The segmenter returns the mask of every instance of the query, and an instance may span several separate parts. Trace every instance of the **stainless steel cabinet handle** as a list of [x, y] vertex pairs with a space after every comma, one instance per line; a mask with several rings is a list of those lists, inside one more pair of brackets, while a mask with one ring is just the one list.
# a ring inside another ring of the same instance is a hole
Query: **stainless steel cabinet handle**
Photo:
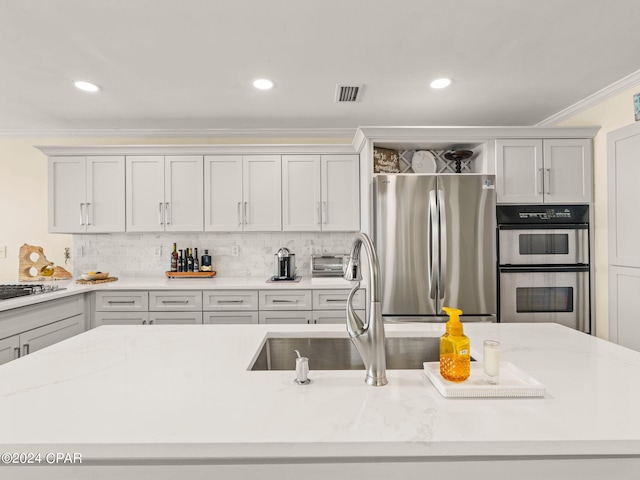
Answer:
[[89, 208], [90, 210], [91, 203], [86, 203], [85, 206], [85, 211], [86, 225], [91, 225], [90, 218], [90, 213]]
[[20, 357], [20, 349], [19, 347], [15, 347], [14, 350], [14, 354], [13, 359], [16, 359]]
[[272, 303], [296, 303], [299, 301], [297, 300], [296, 300], [278, 299], [274, 299], [273, 298]]
[[543, 168], [539, 168], [538, 173], [539, 171], [539, 183], [538, 194], [543, 194], [544, 182], [544, 172]]
[[153, 324], [153, 320], [150, 320], [149, 323], [151, 326]]
[[165, 204], [165, 222], [168, 226], [171, 222], [171, 215], [170, 204], [171, 203], [167, 202]]
[[29, 344], [24, 344], [23, 347], [23, 355], [28, 355], [29, 353], [30, 347], [29, 349]]
[[237, 217], [238, 225], [239, 227], [242, 223], [241, 216], [241, 203], [243, 202], [238, 202], [237, 205]]
[[546, 194], [551, 194], [550, 181], [550, 168], [548, 168], [545, 170], [546, 176], [545, 182], [546, 190]]
[[135, 302], [134, 300], [126, 301], [114, 301], [110, 300], [106, 303], [111, 304], [134, 304]]
[[159, 202], [159, 224], [162, 225], [163, 225], [163, 202]]
[[165, 304], [187, 304], [190, 302], [187, 300], [162, 300], [162, 303]]
[[81, 226], [84, 225], [84, 221], [83, 210], [84, 203], [80, 203], [80, 224]]
[[248, 220], [247, 207], [248, 202], [244, 202], [244, 224], [246, 225], [248, 224]]
[[331, 299], [326, 299], [326, 302], [330, 303], [331, 302], [338, 303], [336, 302], [342, 303], [346, 303], [346, 299], [333, 299], [329, 298]]
[[429, 277], [429, 295], [431, 299], [435, 299], [437, 284], [436, 270], [435, 266], [437, 262], [434, 261], [434, 253], [438, 251], [439, 233], [437, 214], [437, 208], [435, 191], [429, 191], [429, 204], [428, 225], [427, 223], [428, 233], [427, 260], [427, 268]]
[[327, 203], [328, 202], [324, 201], [322, 203], [322, 222], [323, 224], [327, 224]]
[[320, 225], [322, 216], [321, 203], [319, 200], [317, 203], [317, 213], [316, 211], [317, 217], [317, 224]]
[[444, 298], [447, 273], [447, 234], [446, 211], [446, 206], [443, 190], [438, 190], [439, 208], [440, 248], [440, 275], [439, 277], [440, 299]]
[[220, 304], [231, 304], [240, 303], [244, 303], [244, 300], [218, 300], [217, 303]]
[[146, 324], [146, 320], [143, 320], [142, 323], [144, 326]]

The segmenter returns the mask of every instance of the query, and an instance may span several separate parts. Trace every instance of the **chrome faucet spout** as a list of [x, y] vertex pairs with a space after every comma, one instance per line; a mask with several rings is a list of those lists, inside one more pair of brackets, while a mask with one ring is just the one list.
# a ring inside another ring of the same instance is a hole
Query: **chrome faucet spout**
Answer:
[[353, 287], [348, 297], [346, 310], [347, 322], [347, 330], [352, 341], [363, 359], [366, 371], [365, 383], [374, 386], [382, 386], [387, 384], [386, 371], [386, 360], [384, 326], [381, 313], [379, 277], [379, 264], [373, 243], [369, 236], [363, 233], [358, 233], [352, 245], [349, 260], [345, 270], [344, 278], [348, 280], [361, 280], [360, 252], [363, 246], [366, 254], [369, 277], [370, 302], [367, 320], [363, 322], [356, 313], [352, 304], [353, 297], [360, 287], [359, 282]]

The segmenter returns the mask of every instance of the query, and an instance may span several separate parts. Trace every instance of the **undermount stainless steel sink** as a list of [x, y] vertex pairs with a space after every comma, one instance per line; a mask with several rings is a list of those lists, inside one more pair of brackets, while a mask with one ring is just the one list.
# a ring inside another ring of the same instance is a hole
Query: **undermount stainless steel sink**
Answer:
[[[268, 337], [262, 345], [254, 361], [250, 366], [248, 370], [295, 370], [295, 350], [299, 350], [301, 356], [309, 357], [309, 369], [314, 370], [361, 370], [365, 368], [360, 356], [354, 345], [348, 337]], [[423, 362], [439, 361], [439, 337], [415, 337], [385, 337], [386, 363], [387, 369], [423, 369]]]

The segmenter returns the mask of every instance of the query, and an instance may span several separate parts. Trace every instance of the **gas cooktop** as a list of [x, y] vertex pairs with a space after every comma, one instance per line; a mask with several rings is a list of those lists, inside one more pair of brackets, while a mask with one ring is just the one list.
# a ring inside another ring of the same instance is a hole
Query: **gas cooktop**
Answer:
[[56, 285], [32, 284], [0, 284], [0, 300], [15, 298], [30, 295], [52, 292], [53, 291], [66, 290]]

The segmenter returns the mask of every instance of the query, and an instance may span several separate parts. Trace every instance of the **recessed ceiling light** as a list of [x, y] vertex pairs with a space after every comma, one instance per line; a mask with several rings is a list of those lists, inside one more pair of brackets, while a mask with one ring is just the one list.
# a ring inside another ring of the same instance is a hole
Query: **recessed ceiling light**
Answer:
[[440, 89], [448, 87], [451, 83], [451, 79], [447, 78], [438, 78], [440, 79], [433, 80], [430, 84], [431, 88], [438, 89]]
[[265, 79], [258, 79], [253, 82], [253, 86], [258, 89], [262, 90], [266, 90], [271, 89], [274, 85], [274, 84], [271, 80]]
[[93, 93], [100, 91], [100, 87], [92, 83], [85, 81], [75, 81], [74, 84], [75, 87], [83, 91]]

